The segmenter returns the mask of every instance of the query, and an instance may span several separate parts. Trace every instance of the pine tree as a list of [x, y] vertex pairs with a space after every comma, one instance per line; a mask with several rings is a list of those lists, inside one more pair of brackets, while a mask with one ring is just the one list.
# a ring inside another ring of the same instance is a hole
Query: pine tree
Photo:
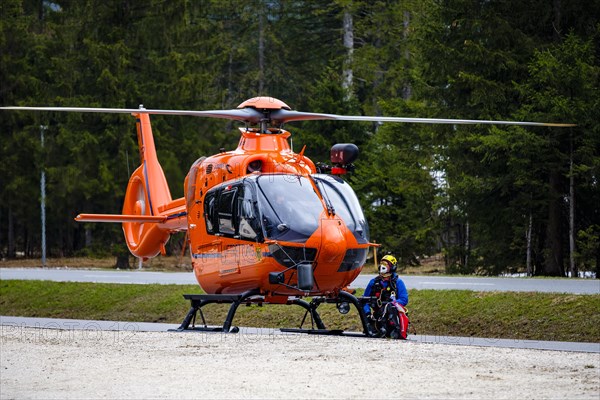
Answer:
[[[565, 275], [565, 258], [570, 260], [570, 270], [575, 276], [577, 271], [575, 260], [577, 253], [575, 243], [578, 232], [585, 232], [598, 224], [598, 205], [588, 202], [598, 196], [597, 178], [598, 174], [600, 141], [599, 140], [595, 105], [599, 102], [600, 72], [594, 50], [593, 40], [584, 41], [575, 34], [569, 34], [563, 42], [544, 51], [537, 51], [529, 66], [532, 77], [520, 87], [526, 100], [523, 110], [530, 114], [548, 116], [552, 119], [577, 122], [578, 126], [567, 130], [546, 130], [539, 132], [540, 140], [545, 142], [545, 160], [541, 176], [548, 178], [547, 197], [548, 226], [545, 247], [545, 260], [540, 273], [548, 275]], [[598, 251], [598, 242], [590, 249], [586, 240], [583, 244], [592, 254]], [[564, 205], [564, 199], [568, 199], [568, 210]]]

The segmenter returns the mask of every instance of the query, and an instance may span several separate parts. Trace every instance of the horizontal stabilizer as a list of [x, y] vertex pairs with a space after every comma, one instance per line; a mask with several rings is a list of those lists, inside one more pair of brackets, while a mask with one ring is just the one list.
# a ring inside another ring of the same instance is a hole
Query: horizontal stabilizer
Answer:
[[161, 223], [167, 220], [167, 216], [159, 216], [137, 215], [129, 215], [107, 214], [79, 214], [75, 219], [76, 221], [81, 222], [117, 222], [115, 223], [124, 222], [153, 223]]

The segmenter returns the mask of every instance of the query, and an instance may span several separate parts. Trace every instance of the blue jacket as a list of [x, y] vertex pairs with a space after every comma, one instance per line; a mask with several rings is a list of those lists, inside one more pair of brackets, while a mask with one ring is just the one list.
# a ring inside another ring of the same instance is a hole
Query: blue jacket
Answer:
[[[404, 283], [397, 274], [393, 274], [388, 280], [382, 280], [382, 285], [384, 289], [388, 287], [390, 283], [390, 280], [395, 279], [396, 285], [396, 291], [395, 298], [397, 302], [404, 306], [408, 305], [408, 292]], [[377, 276], [370, 281], [365, 290], [364, 296], [367, 297], [374, 295], [373, 292], [374, 285], [377, 278]], [[364, 309], [365, 313], [369, 314], [371, 311], [369, 304], [365, 304]]]

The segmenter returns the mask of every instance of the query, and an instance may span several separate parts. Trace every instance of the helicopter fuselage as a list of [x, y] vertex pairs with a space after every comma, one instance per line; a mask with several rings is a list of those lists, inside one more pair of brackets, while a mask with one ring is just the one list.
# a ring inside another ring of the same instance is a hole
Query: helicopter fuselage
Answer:
[[[331, 295], [351, 283], [356, 278], [365, 262], [369, 246], [368, 227], [355, 194], [347, 183], [335, 176], [318, 174], [313, 162], [301, 154], [293, 153], [288, 144], [289, 132], [278, 129], [263, 133], [257, 130], [241, 128], [242, 135], [237, 149], [197, 160], [191, 168], [184, 185], [190, 252], [195, 275], [200, 285], [207, 293], [224, 294], [237, 293], [257, 289], [269, 296]], [[308, 286], [299, 279], [299, 267], [310, 271], [313, 279]]]

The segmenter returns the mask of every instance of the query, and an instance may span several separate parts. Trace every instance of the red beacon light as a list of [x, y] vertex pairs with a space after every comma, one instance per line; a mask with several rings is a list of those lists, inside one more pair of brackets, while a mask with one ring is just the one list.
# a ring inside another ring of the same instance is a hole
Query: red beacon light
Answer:
[[351, 171], [354, 167], [353, 163], [358, 157], [359, 153], [359, 149], [355, 144], [349, 143], [343, 143], [341, 144], [336, 144], [331, 148], [330, 155], [330, 160], [332, 164], [331, 173], [336, 175], [340, 175], [345, 174], [350, 170]]

